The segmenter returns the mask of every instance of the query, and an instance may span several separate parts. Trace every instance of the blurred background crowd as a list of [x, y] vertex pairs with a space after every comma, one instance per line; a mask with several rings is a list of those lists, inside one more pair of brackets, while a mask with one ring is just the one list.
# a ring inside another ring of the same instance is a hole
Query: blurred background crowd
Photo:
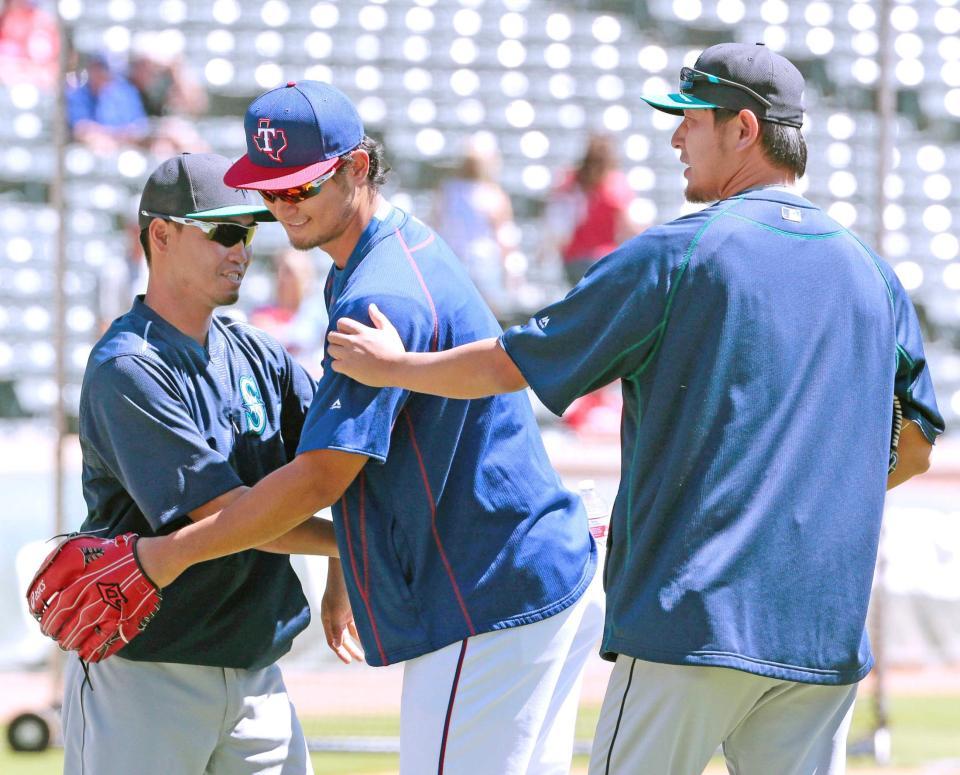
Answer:
[[[809, 166], [800, 188], [841, 222], [878, 246], [912, 294], [923, 321], [948, 432], [960, 412], [960, 249], [953, 218], [960, 215], [960, 8], [955, 0], [889, 0], [890, 29], [880, 24], [879, 3], [868, 0], [765, 0], [752, 4], [736, 0], [493, 0], [214, 0], [210, 2], [95, 0], [3, 0], [0, 16], [0, 98], [7, 127], [0, 156], [0, 417], [48, 416], [56, 398], [51, 308], [56, 217], [48, 198], [57, 163], [53, 127], [59, 51], [65, 50], [69, 141], [66, 151], [67, 247], [68, 413], [74, 408], [89, 345], [143, 286], [145, 269], [133, 224], [139, 188], [158, 160], [178, 151], [213, 150], [235, 158], [245, 152], [241, 115], [252, 97], [285, 81], [308, 77], [332, 82], [356, 100], [370, 134], [384, 140], [395, 173], [386, 193], [398, 204], [431, 223], [454, 248], [504, 326], [523, 320], [539, 306], [563, 294], [596, 259], [642, 228], [683, 213], [682, 176], [668, 140], [677, 120], [639, 106], [638, 94], [674, 89], [681, 65], [690, 65], [703, 47], [726, 40], [762, 41], [795, 61], [807, 78]], [[315, 366], [325, 322], [320, 288], [328, 263], [322, 254], [290, 255], [279, 227], [264, 227], [255, 244], [258, 257], [237, 310], [272, 331]], [[895, 95], [893, 167], [884, 181], [877, 179], [879, 120], [875, 109], [881, 38], [889, 34]], [[570, 425], [603, 432], [616, 412], [616, 393], [569, 414]], [[876, 206], [878, 187], [887, 195], [882, 212]]]
[[[76, 449], [66, 455], [66, 497], [51, 505], [50, 461], [23, 428], [52, 429], [60, 393], [57, 364], [58, 294], [63, 293], [66, 430], [74, 429], [82, 374], [91, 345], [147, 284], [135, 217], [140, 191], [151, 169], [173, 152], [213, 150], [234, 159], [246, 153], [242, 114], [254, 96], [288, 81], [309, 78], [332, 82], [356, 102], [369, 134], [384, 142], [394, 175], [384, 192], [393, 202], [434, 226], [455, 251], [504, 327], [524, 321], [541, 306], [563, 295], [597, 259], [634, 234], [694, 208], [683, 201], [684, 179], [670, 140], [678, 119], [642, 105], [639, 94], [675, 91], [681, 67], [692, 65], [702, 48], [724, 41], [762, 42], [791, 59], [806, 76], [808, 169], [798, 188], [833, 217], [877, 247], [911, 293], [920, 317], [947, 433], [934, 458], [949, 465], [923, 478], [923, 486], [891, 492], [887, 517], [885, 654], [896, 664], [960, 665], [960, 520], [956, 519], [957, 446], [953, 444], [960, 408], [960, 0], [328, 0], [0, 0], [0, 299], [0, 484], [12, 516], [4, 521], [0, 566], [10, 592], [0, 598], [0, 668], [36, 665], [49, 651], [14, 594], [31, 565], [14, 556], [21, 545], [52, 534], [52, 511], [70, 528], [83, 514]], [[331, 261], [320, 251], [292, 252], [281, 227], [266, 223], [254, 242], [255, 257], [237, 307], [227, 311], [272, 332], [314, 372], [319, 371], [326, 323], [322, 286]], [[619, 391], [616, 386], [581, 399], [559, 420], [536, 406], [557, 469], [573, 487], [581, 475], [594, 475], [609, 500], [618, 476]], [[291, 658], [313, 668], [326, 654], [321, 635], [301, 638]], [[883, 52], [888, 50], [894, 109], [886, 120], [878, 109]], [[54, 191], [64, 198], [65, 274], [57, 280], [59, 224]], [[57, 92], [64, 83], [65, 146], [58, 147]], [[879, 162], [885, 131], [893, 140], [889, 169]], [[323, 587], [306, 571], [313, 602]]]

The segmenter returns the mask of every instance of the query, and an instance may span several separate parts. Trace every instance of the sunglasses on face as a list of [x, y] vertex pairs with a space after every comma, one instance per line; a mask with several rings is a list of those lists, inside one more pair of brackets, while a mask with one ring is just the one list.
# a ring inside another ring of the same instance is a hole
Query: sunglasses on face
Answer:
[[688, 67], [682, 67], [680, 74], [680, 84], [679, 89], [681, 93], [688, 92], [693, 89], [695, 82], [699, 81], [723, 85], [737, 89], [747, 94], [767, 108], [771, 107], [772, 103], [745, 85]]
[[333, 167], [323, 175], [316, 179], [300, 186], [285, 189], [267, 190], [260, 190], [259, 192], [264, 200], [269, 203], [275, 203], [278, 199], [291, 204], [296, 204], [320, 194], [324, 183], [332, 178], [345, 161], [345, 157], [341, 157]]
[[183, 217], [155, 213], [143, 210], [142, 214], [185, 225], [197, 227], [204, 232], [206, 239], [213, 241], [225, 247], [229, 248], [241, 242], [247, 247], [251, 246], [257, 227], [257, 223], [247, 226], [233, 222], [201, 221]]

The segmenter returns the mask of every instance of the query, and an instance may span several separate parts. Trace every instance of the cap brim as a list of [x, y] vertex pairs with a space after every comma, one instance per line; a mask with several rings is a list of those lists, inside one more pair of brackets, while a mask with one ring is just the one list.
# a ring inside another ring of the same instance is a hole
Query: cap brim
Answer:
[[648, 96], [641, 95], [641, 99], [656, 109], [675, 115], [682, 116], [684, 110], [697, 109], [715, 109], [721, 106], [699, 99], [688, 94], [678, 93], [666, 94], [668, 95]]
[[224, 184], [234, 188], [269, 190], [291, 188], [296, 187], [315, 180], [334, 167], [339, 157], [321, 161], [298, 167], [266, 167], [252, 163], [247, 155], [239, 159], [229, 168], [224, 177]]
[[191, 213], [187, 213], [184, 217], [198, 219], [198, 220], [209, 219], [227, 218], [250, 215], [257, 221], [275, 221], [274, 217], [264, 205], [231, 205], [214, 209]]

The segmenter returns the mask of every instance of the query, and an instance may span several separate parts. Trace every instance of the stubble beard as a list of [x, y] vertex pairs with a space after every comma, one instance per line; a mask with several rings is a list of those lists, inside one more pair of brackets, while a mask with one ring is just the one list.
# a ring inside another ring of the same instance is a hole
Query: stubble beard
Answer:
[[[324, 246], [340, 238], [348, 228], [354, 210], [351, 199], [347, 199], [344, 203], [334, 225], [324, 233], [294, 237], [287, 231], [288, 240], [293, 248], [304, 251], [316, 248], [324, 249]], [[335, 176], [334, 181], [340, 190], [346, 190], [340, 178]]]
[[349, 216], [351, 211], [348, 203], [340, 213], [340, 217], [334, 226], [322, 234], [308, 235], [297, 237], [292, 236], [288, 230], [287, 238], [290, 242], [290, 246], [298, 250], [311, 250], [319, 247], [322, 251], [324, 246], [341, 237], [350, 224]]
[[717, 201], [718, 197], [714, 196], [700, 188], [695, 187], [693, 183], [688, 182], [684, 192], [684, 197], [686, 201], [692, 204], [701, 204], [710, 203]]
[[215, 308], [235, 305], [239, 301], [240, 289], [231, 291], [227, 291], [222, 294], [217, 296], [214, 298]]

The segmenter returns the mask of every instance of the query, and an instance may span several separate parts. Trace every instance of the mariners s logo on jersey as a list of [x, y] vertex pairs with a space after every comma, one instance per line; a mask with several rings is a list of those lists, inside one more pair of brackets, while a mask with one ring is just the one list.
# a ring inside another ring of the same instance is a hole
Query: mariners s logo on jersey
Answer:
[[239, 381], [239, 388], [244, 406], [247, 425], [247, 430], [260, 434], [264, 431], [266, 424], [265, 406], [258, 385], [251, 376], [242, 376]]

